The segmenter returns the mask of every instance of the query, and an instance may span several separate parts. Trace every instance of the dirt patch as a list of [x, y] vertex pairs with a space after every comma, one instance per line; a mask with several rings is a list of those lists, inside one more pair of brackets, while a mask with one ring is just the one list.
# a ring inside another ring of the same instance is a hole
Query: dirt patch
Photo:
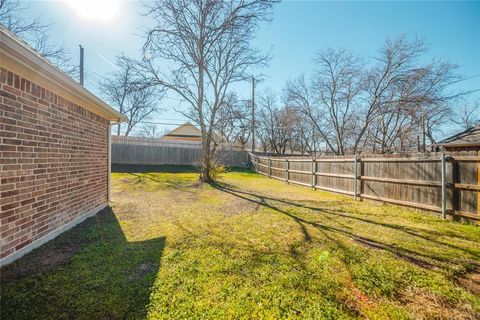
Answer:
[[249, 212], [250, 213], [258, 211], [261, 207], [262, 206], [258, 204], [244, 199], [237, 198], [232, 197], [226, 204], [221, 205], [220, 211], [227, 217], [230, 216], [237, 215]]
[[350, 307], [354, 313], [358, 316], [362, 316], [361, 315], [365, 313], [363, 312], [370, 308], [374, 305], [374, 301], [372, 301], [369, 297], [356, 287], [354, 283], [350, 280], [348, 284], [349, 289], [353, 296], [353, 301], [349, 302]]
[[186, 185], [187, 188], [195, 188], [197, 189], [204, 186], [204, 182], [203, 184], [201, 181], [197, 181], [191, 184]]
[[138, 216], [138, 206], [136, 203], [130, 202], [126, 202], [128, 203], [123, 203], [117, 206], [122, 209], [120, 210], [121, 214], [120, 216], [122, 220], [126, 221], [130, 221], [134, 220], [139, 217]]
[[476, 314], [470, 305], [460, 303], [452, 304], [445, 301], [438, 296], [430, 292], [417, 288], [409, 287], [403, 291], [399, 300], [404, 303], [412, 315], [412, 318], [421, 320], [426, 319], [464, 319], [473, 320], [478, 319], [479, 314]]
[[156, 272], [157, 266], [153, 263], [142, 263], [136, 267], [133, 271], [129, 272], [128, 279], [131, 281], [133, 281], [152, 273]]
[[[35, 259], [35, 263], [24, 263], [20, 265], [16, 266], [13, 264], [3, 267], [0, 271], [2, 283], [27, 276], [33, 276], [40, 273], [47, 272], [55, 267], [63, 264], [67, 261], [75, 254], [76, 250], [55, 250], [53, 251], [41, 253], [35, 252], [35, 255], [39, 257]], [[30, 259], [29, 262], [33, 262]]]
[[31, 252], [28, 259], [21, 259], [11, 264], [4, 266], [0, 269], [1, 283], [7, 283], [13, 280], [29, 276], [34, 276], [41, 273], [47, 272], [67, 263], [75, 254], [91, 243], [98, 241], [98, 238], [90, 236], [88, 230], [96, 227], [95, 216], [89, 219], [77, 226], [69, 232], [64, 233], [58, 237], [55, 241], [51, 241]]
[[456, 279], [457, 284], [466, 289], [475, 295], [479, 295], [480, 297], [480, 265], [475, 265], [473, 269], [473, 270], [470, 271], [464, 274]]

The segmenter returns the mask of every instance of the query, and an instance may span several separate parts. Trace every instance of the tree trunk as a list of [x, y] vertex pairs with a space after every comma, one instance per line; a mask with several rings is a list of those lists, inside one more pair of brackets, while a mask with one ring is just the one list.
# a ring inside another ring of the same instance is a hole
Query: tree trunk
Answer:
[[203, 47], [200, 48], [202, 58], [200, 59], [198, 67], [199, 78], [198, 89], [198, 95], [197, 108], [199, 115], [200, 125], [202, 133], [202, 154], [200, 176], [200, 181], [205, 182], [211, 182], [212, 180], [210, 174], [211, 163], [210, 150], [210, 137], [207, 130], [204, 120], [203, 106], [204, 94], [204, 68], [203, 51]]
[[211, 182], [212, 180], [210, 173], [212, 162], [212, 160], [210, 154], [210, 140], [207, 136], [207, 141], [202, 142], [202, 158], [201, 165], [200, 180], [203, 182]]

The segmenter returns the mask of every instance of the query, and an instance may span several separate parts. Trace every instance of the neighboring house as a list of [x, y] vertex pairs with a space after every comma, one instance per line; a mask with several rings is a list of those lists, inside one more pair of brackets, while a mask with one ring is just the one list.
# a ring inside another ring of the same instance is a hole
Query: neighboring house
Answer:
[[109, 141], [110, 124], [122, 121], [124, 117], [45, 59], [20, 39], [0, 25], [0, 164], [1, 170], [0, 265], [8, 264], [106, 207], [109, 201], [110, 146]]
[[175, 140], [184, 141], [196, 141], [200, 142], [202, 141], [202, 137], [201, 130], [199, 129], [189, 122], [186, 122], [180, 126], [161, 137], [161, 139]]
[[471, 128], [456, 134], [443, 140], [436, 144], [438, 150], [441, 145], [447, 151], [480, 151], [480, 124], [479, 124]]

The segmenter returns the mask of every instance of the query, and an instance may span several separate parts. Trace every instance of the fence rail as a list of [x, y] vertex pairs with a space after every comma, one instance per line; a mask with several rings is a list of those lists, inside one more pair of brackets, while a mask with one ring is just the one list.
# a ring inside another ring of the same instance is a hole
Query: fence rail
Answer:
[[480, 221], [480, 152], [454, 152], [447, 154], [438, 153], [424, 154], [410, 154], [389, 156], [367, 155], [360, 157], [300, 158], [274, 157], [258, 156], [250, 153], [250, 158], [255, 171], [266, 176], [286, 182], [332, 192], [350, 195], [357, 199], [365, 199], [392, 203], [441, 213], [444, 218], [448, 215], [461, 217]]

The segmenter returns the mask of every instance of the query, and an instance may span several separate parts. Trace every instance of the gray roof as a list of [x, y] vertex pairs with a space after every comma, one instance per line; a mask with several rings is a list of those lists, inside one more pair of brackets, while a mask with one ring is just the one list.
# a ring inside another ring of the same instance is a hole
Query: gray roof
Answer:
[[480, 145], [480, 124], [464, 131], [451, 136], [439, 142], [438, 145], [457, 146], [465, 146]]

